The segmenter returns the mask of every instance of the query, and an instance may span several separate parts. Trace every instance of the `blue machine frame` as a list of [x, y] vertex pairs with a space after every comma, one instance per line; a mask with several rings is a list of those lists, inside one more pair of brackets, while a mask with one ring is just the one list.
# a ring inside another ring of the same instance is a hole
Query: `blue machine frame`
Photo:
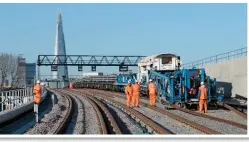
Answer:
[[117, 75], [116, 82], [113, 84], [119, 87], [117, 88], [119, 88], [121, 92], [125, 92], [125, 87], [128, 83], [128, 80], [131, 80], [131, 83], [134, 84], [136, 79], [136, 75], [135, 73], [132, 73], [128, 74], [121, 74]]
[[[198, 69], [192, 68], [194, 69], [182, 69], [174, 71], [168, 72], [158, 72], [150, 70], [148, 72], [149, 78], [154, 80], [156, 84], [158, 89], [158, 93], [160, 94], [160, 99], [162, 99], [170, 104], [179, 104], [181, 105], [197, 103], [199, 102], [198, 95], [198, 91], [200, 84], [200, 82], [204, 82], [208, 89], [208, 102], [212, 101], [213, 100], [220, 102], [222, 101], [222, 96], [216, 96], [216, 79], [210, 79], [210, 77], [206, 75], [205, 70], [203, 69]], [[131, 80], [132, 84], [134, 84], [137, 77], [137, 74], [133, 73], [129, 73], [125, 74], [121, 74], [117, 75], [115, 83], [108, 83], [109, 87], [111, 87], [115, 88], [121, 92], [125, 92], [125, 87], [128, 83], [128, 80], [132, 79]], [[144, 82], [141, 86], [142, 90], [141, 91], [141, 95], [147, 94], [147, 88], [148, 82]], [[85, 82], [86, 84], [90, 84], [91, 85], [93, 83], [88, 82], [89, 83]]]
[[[198, 95], [198, 89], [200, 85], [200, 82], [204, 82], [206, 85], [208, 89], [208, 102], [209, 102], [214, 99], [218, 100], [217, 99], [216, 92], [216, 79], [211, 80], [209, 76], [206, 76], [205, 70], [203, 69], [182, 69], [172, 72], [170, 72], [162, 74], [154, 71], [149, 71], [149, 78], [153, 79], [156, 84], [158, 89], [158, 93], [162, 95], [168, 103], [172, 104], [176, 103], [181, 104], [186, 104], [190, 103], [199, 102]], [[190, 90], [195, 90], [194, 93], [190, 93]], [[221, 101], [220, 99], [217, 101]]]

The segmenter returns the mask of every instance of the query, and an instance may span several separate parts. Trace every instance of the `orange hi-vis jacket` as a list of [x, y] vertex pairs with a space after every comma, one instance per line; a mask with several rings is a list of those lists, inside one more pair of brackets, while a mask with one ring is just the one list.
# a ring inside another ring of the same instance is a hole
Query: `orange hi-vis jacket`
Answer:
[[132, 86], [127, 85], [125, 89], [125, 91], [127, 98], [127, 102], [126, 100], [127, 103], [128, 108], [129, 106], [133, 106], [132, 105], [133, 91]]
[[205, 87], [199, 87], [200, 93], [200, 100], [204, 100], [208, 99], [207, 88]]
[[33, 93], [35, 94], [34, 98], [34, 102], [37, 104], [39, 104], [41, 101], [41, 85], [40, 84], [36, 84], [34, 87]]
[[133, 103], [133, 106], [137, 106], [138, 108], [139, 104], [139, 101], [141, 89], [140, 85], [136, 83], [136, 85], [135, 83], [132, 87], [133, 93], [132, 98], [133, 102], [132, 100]]
[[71, 82], [69, 85], [70, 90], [71, 89], [73, 88], [73, 84]]
[[133, 92], [132, 88], [133, 90], [132, 86], [127, 85], [125, 89], [126, 96], [127, 95], [128, 95], [132, 96]]
[[156, 94], [157, 92], [157, 87], [155, 83], [149, 83], [148, 90], [149, 88], [149, 94]]
[[134, 83], [133, 87], [132, 85], [133, 93], [140, 93], [141, 89], [140, 85], [136, 83], [135, 85]]

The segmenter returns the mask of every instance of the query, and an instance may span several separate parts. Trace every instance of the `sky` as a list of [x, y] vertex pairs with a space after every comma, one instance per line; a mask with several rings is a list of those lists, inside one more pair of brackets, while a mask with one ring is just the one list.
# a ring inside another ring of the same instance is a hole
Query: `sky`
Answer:
[[[0, 4], [0, 52], [12, 53], [17, 55], [22, 53], [28, 62], [36, 62], [37, 56], [42, 54], [53, 55], [54, 51], [56, 28], [56, 20], [59, 8], [62, 12], [63, 27], [66, 45], [66, 53], [72, 55], [77, 54], [88, 55], [139, 55], [148, 56], [160, 53], [171, 53], [179, 55], [183, 63], [194, 61], [228, 51], [246, 47], [247, 43], [247, 4], [168, 4], [163, 4]], [[109, 69], [97, 67], [97, 71], [109, 72], [113, 72], [119, 71], [114, 67], [115, 71]], [[76, 67], [69, 67], [69, 72], [74, 75], [79, 74]], [[49, 74], [50, 68], [42, 67], [42, 74]]]

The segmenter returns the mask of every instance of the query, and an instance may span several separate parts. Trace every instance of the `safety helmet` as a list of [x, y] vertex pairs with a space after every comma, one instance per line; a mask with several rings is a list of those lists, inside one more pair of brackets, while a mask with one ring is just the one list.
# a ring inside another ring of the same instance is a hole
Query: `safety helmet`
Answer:
[[136, 80], [135, 82], [138, 83], [140, 81]]
[[154, 80], [150, 79], [149, 78], [149, 82], [152, 82]]
[[201, 82], [201, 85], [204, 85], [204, 82]]
[[37, 84], [41, 83], [40, 82], [40, 80], [37, 80]]
[[132, 83], [131, 82], [131, 80], [128, 80], [128, 84]]

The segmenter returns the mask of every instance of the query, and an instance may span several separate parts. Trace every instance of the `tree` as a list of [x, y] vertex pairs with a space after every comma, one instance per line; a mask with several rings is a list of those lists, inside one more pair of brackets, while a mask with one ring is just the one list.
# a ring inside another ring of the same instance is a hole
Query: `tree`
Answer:
[[2, 53], [0, 56], [0, 68], [1, 76], [0, 74], [1, 78], [1, 87], [3, 87], [5, 79], [7, 78], [8, 74], [8, 69], [9, 55], [6, 53]]
[[18, 74], [18, 57], [16, 56], [14, 56], [10, 54], [9, 56], [10, 56], [9, 64], [9, 68], [8, 71], [9, 69], [9, 73], [11, 80], [11, 86], [13, 87], [17, 87], [19, 79]]
[[18, 69], [18, 57], [14, 55], [5, 53], [1, 53], [0, 56], [0, 75], [1, 83], [0, 85], [2, 88], [6, 79], [10, 79], [9, 81], [9, 83], [11, 79], [11, 87], [16, 87], [19, 82], [18, 77], [19, 79], [18, 72], [19, 72]]

